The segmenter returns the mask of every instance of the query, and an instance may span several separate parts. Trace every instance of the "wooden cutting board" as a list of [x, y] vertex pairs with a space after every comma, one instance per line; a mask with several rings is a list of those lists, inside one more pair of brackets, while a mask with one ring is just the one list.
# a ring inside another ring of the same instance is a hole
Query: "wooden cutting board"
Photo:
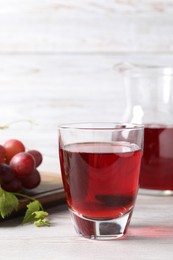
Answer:
[[[44, 210], [45, 209], [65, 203], [65, 193], [63, 188], [62, 181], [60, 175], [54, 173], [50, 173], [44, 172], [42, 173], [41, 174], [41, 184], [36, 188], [31, 190], [27, 190], [22, 193], [24, 193], [39, 200], [43, 206]], [[18, 200], [20, 201], [18, 211], [11, 214], [7, 219], [14, 217], [16, 217], [22, 215], [26, 210], [26, 206], [30, 201], [27, 199], [23, 198]]]

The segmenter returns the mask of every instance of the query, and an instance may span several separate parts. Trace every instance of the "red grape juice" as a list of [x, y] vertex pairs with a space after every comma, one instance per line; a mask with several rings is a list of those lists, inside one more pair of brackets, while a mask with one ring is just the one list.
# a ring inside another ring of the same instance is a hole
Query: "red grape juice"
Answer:
[[163, 126], [153, 127], [155, 126], [146, 126], [144, 132], [144, 149], [143, 156], [141, 164], [140, 185], [141, 188], [157, 190], [173, 190], [173, 128], [167, 128]]
[[64, 149], [60, 149], [60, 157], [62, 177], [65, 191], [69, 208], [77, 214], [87, 218], [100, 220], [103, 219], [112, 219], [120, 216], [132, 209], [137, 195], [139, 178], [140, 166], [142, 152], [137, 145], [126, 143], [113, 143], [78, 143], [65, 146]]

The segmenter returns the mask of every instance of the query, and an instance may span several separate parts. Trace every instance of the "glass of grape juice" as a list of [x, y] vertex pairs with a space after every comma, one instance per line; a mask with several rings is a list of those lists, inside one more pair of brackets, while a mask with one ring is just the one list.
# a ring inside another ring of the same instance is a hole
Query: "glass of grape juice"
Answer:
[[59, 125], [59, 155], [62, 178], [68, 206], [75, 229], [77, 233], [87, 238], [102, 240], [121, 238], [126, 234], [132, 215], [138, 191], [140, 169], [143, 145], [143, 135], [144, 129], [143, 125], [112, 123], [74, 123]]

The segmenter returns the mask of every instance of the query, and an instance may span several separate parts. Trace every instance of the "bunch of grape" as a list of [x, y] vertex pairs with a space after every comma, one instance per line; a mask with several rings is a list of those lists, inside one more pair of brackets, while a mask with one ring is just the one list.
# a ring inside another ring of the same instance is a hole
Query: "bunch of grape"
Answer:
[[35, 150], [30, 150], [26, 151], [24, 144], [20, 141], [15, 139], [10, 139], [3, 144], [5, 145], [0, 145], [0, 184], [2, 188], [6, 191], [11, 192], [18, 192], [24, 189], [32, 189], [36, 187], [40, 184], [41, 180], [40, 174], [37, 168], [42, 162], [42, 155], [39, 151]]

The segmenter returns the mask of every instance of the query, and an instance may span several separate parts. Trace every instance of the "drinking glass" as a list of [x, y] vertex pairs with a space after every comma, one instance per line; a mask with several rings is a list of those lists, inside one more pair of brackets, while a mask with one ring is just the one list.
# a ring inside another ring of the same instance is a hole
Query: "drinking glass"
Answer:
[[87, 238], [96, 239], [114, 239], [119, 238], [125, 235], [130, 222], [138, 191], [139, 176], [143, 144], [143, 125], [110, 123], [73, 123], [59, 126], [59, 154], [62, 178], [68, 206], [75, 229], [78, 233]]

